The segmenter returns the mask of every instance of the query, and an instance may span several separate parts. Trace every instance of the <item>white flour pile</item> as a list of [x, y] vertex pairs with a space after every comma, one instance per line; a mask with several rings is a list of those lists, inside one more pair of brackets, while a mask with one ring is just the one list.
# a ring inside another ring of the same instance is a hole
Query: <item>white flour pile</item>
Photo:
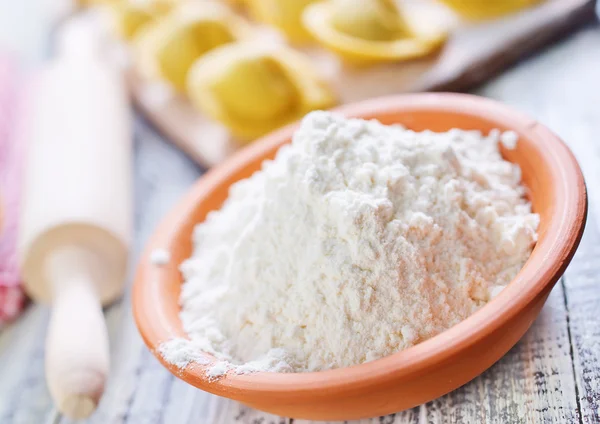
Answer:
[[446, 133], [417, 132], [360, 120], [348, 120], [326, 112], [313, 112], [305, 118], [291, 145], [281, 149], [275, 160], [264, 164], [263, 170], [234, 185], [224, 206], [196, 227], [194, 255], [181, 266], [185, 280], [181, 297], [183, 324], [192, 341], [174, 340], [160, 347], [164, 358], [182, 367], [202, 357], [200, 350], [212, 353], [222, 361], [208, 370], [209, 376], [219, 376], [229, 370], [240, 373], [262, 370], [284, 372], [314, 371], [353, 365], [380, 358], [419, 343], [460, 322], [483, 305], [515, 276], [527, 259], [535, 242], [539, 216], [532, 214], [520, 182], [520, 168], [502, 159], [498, 147], [499, 139], [514, 145], [515, 134], [492, 132], [487, 138], [476, 132], [453, 130]]

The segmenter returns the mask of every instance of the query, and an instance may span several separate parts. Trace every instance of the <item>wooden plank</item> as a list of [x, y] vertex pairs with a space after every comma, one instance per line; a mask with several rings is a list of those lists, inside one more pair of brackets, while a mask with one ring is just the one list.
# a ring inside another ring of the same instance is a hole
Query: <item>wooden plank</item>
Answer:
[[[597, 71], [600, 65], [600, 50], [590, 48], [600, 42], [600, 33], [597, 29], [588, 31], [580, 36], [582, 47], [576, 54], [566, 46], [547, 60], [554, 59], [557, 66], [547, 78], [572, 73], [574, 77], [562, 80], [561, 93], [548, 93], [538, 101], [551, 103], [543, 109], [543, 113], [556, 122], [557, 130], [571, 146], [582, 167], [588, 188], [590, 203], [590, 212], [583, 240], [574, 261], [565, 274], [566, 297], [570, 320], [570, 326], [575, 364], [574, 369], [577, 381], [578, 395], [581, 408], [581, 421], [591, 423], [600, 421], [600, 317], [600, 292], [598, 288], [600, 269], [597, 262], [600, 251], [600, 194], [596, 188], [600, 182], [600, 144], [597, 137], [600, 132], [600, 123], [597, 112], [600, 101], [600, 92]], [[558, 64], [559, 60], [569, 54], [569, 60]], [[558, 101], [562, 104], [560, 112], [557, 106]]]
[[[557, 40], [584, 24], [593, 20], [595, 1], [589, 1], [569, 4], [556, 2], [552, 4], [548, 3], [549, 14], [553, 19], [545, 19], [524, 14], [517, 16], [511, 26], [503, 22], [490, 24], [498, 26], [493, 30], [485, 31], [481, 28], [476, 28], [468, 35], [473, 38], [467, 48], [473, 55], [468, 63], [462, 63], [450, 62], [441, 67], [441, 71], [417, 88], [417, 91], [468, 91], [488, 81], [521, 59], [552, 42]], [[478, 55], [476, 45], [495, 45], [495, 50], [490, 49], [488, 54]], [[525, 31], [527, 19], [535, 19], [538, 25], [534, 30]], [[498, 33], [508, 30], [511, 35], [509, 43], [498, 39]], [[460, 33], [461, 38], [466, 36]]]
[[208, 419], [207, 423], [214, 424], [290, 424], [297, 421], [287, 418], [265, 413], [251, 409], [236, 402], [226, 399], [219, 398], [215, 396], [211, 396], [210, 402], [208, 404]]
[[581, 411], [580, 422], [591, 423], [600, 421], [600, 313], [600, 291], [598, 287], [600, 269], [598, 265], [600, 216], [600, 194], [597, 189], [600, 182], [600, 145], [598, 137], [600, 133], [600, 117], [598, 113], [600, 102], [600, 48], [600, 32], [596, 26], [579, 33], [577, 36], [524, 66], [504, 76], [484, 90], [484, 94], [507, 101], [529, 113], [555, 130], [570, 146], [581, 165], [588, 188], [590, 207], [586, 229], [581, 245], [571, 265], [565, 274], [564, 283], [573, 353], [577, 395]]
[[574, 360], [574, 370], [576, 377], [582, 421], [586, 423], [595, 423], [600, 422], [600, 298], [598, 287], [600, 268], [598, 264], [598, 258], [600, 254], [600, 234], [598, 221], [588, 221], [587, 229], [582, 241], [581, 246], [571, 266], [565, 275], [573, 350]]
[[45, 329], [48, 318], [48, 309], [42, 306], [35, 306], [27, 309], [22, 317], [13, 324], [5, 328], [0, 334], [0, 423], [42, 423], [48, 418], [52, 408], [52, 403], [47, 390], [44, 377], [44, 365], [43, 356]]
[[163, 423], [175, 423], [188, 424], [211, 423], [209, 413], [210, 409], [208, 404], [214, 396], [201, 391], [180, 380], [175, 380], [171, 387], [171, 392], [169, 395], [170, 402], [165, 406], [163, 417]]
[[[421, 60], [356, 69], [344, 66], [337, 56], [318, 48], [306, 49], [316, 66], [329, 81], [341, 104], [389, 94], [433, 90], [467, 90], [489, 79], [519, 59], [578, 26], [592, 19], [595, 0], [547, 0], [520, 13], [478, 24], [451, 24], [455, 30], [439, 54]], [[137, 106], [156, 126], [164, 135], [200, 164], [210, 166], [220, 163], [240, 146], [221, 125], [203, 117], [184, 96], [176, 95], [162, 84], [150, 83], [139, 76], [135, 69], [131, 71], [129, 80], [132, 94]], [[418, 22], [431, 17], [420, 16], [422, 8], [431, 6], [421, 0], [414, 2], [411, 9], [417, 12], [413, 19]], [[272, 38], [269, 34], [263, 38]]]

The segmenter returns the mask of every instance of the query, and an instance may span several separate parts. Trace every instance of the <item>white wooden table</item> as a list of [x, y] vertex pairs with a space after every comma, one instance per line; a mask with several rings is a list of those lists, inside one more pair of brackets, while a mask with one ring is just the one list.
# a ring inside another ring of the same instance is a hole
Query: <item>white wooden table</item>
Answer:
[[[557, 284], [540, 316], [526, 336], [500, 361], [482, 375], [458, 390], [425, 405], [392, 416], [363, 420], [362, 424], [437, 423], [546, 423], [600, 423], [600, 174], [600, 26], [592, 26], [520, 65], [481, 89], [479, 93], [505, 102], [532, 115], [561, 135], [573, 150], [583, 169], [589, 190], [590, 210], [586, 231], [577, 255], [561, 281]], [[87, 422], [97, 424], [119, 423], [278, 424], [307, 422], [268, 415], [199, 391], [169, 374], [147, 350], [132, 322], [129, 289], [121, 301], [105, 311], [110, 330], [112, 367], [107, 390], [98, 410]], [[43, 355], [45, 330], [48, 319], [48, 309], [43, 306], [30, 306], [20, 319], [0, 333], [0, 424], [70, 423], [54, 411], [44, 380]], [[189, 160], [155, 134], [142, 119], [136, 119], [135, 157], [136, 231], [132, 268], [138, 253], [159, 219], [201, 173]]]

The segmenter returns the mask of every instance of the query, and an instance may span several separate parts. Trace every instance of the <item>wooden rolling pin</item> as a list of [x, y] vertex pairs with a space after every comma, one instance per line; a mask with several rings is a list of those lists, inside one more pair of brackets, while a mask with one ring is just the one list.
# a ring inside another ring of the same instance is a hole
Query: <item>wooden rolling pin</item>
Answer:
[[42, 72], [32, 105], [20, 237], [20, 257], [26, 290], [33, 299], [53, 304], [46, 343], [46, 376], [49, 389], [60, 412], [74, 419], [84, 418], [94, 411], [103, 391], [109, 368], [108, 337], [101, 306], [115, 300], [121, 293], [125, 279], [131, 223], [131, 136], [128, 101], [124, 84], [119, 71], [109, 66], [103, 59], [100, 39], [84, 23], [72, 22], [59, 34], [58, 55]]

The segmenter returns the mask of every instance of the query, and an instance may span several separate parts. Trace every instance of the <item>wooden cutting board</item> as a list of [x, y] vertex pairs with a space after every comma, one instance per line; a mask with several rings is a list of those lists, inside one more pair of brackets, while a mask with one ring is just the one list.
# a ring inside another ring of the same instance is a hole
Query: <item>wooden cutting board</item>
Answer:
[[[437, 55], [418, 61], [373, 67], [366, 69], [352, 69], [343, 66], [335, 55], [315, 47], [306, 51], [330, 82], [338, 94], [341, 104], [378, 96], [401, 93], [423, 91], [467, 91], [488, 80], [510, 65], [594, 18], [594, 7], [597, 0], [547, 0], [539, 5], [517, 14], [496, 20], [473, 24], [447, 21], [453, 28], [452, 34], [444, 47]], [[141, 79], [133, 69], [128, 74], [132, 96], [137, 107], [154, 125], [165, 136], [184, 151], [201, 166], [210, 167], [222, 161], [240, 147], [223, 126], [206, 118], [193, 108], [186, 98], [174, 94], [168, 87]], [[271, 37], [267, 30], [264, 37]]]

